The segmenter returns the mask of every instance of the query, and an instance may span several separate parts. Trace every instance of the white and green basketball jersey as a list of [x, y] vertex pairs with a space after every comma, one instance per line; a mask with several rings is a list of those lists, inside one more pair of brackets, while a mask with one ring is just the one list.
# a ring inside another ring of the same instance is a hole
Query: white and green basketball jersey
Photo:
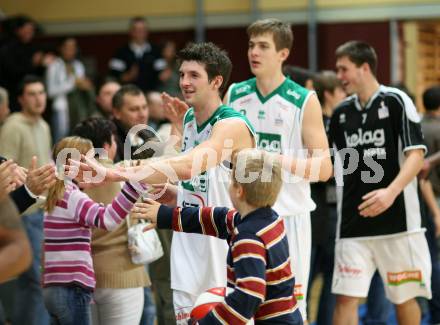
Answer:
[[[174, 232], [173, 236], [171, 254], [171, 285], [173, 289], [189, 292], [194, 295], [198, 295], [210, 288], [226, 286], [226, 257], [228, 248], [225, 241], [213, 237], [194, 234], [189, 234]], [[219, 206], [232, 207], [228, 190], [230, 182], [231, 171], [228, 163], [221, 163], [220, 165], [210, 169], [200, 175], [195, 176], [190, 180], [184, 180], [179, 183], [179, 189], [177, 201], [177, 206]], [[193, 108], [189, 109], [184, 118], [182, 142], [182, 152], [188, 151], [210, 138], [213, 127], [217, 122], [228, 119], [239, 119], [245, 122], [252, 135], [255, 134], [248, 120], [241, 114], [229, 107], [221, 105], [206, 122], [198, 127], [194, 114]]]
[[[228, 91], [228, 104], [236, 110], [246, 116], [254, 128], [257, 136], [258, 147], [267, 151], [300, 158], [307, 158], [307, 153], [302, 142], [302, 123], [305, 106], [312, 92], [304, 88], [287, 78], [279, 87], [266, 97], [262, 96], [256, 86], [256, 79], [252, 78], [246, 81], [231, 85]], [[315, 205], [310, 195], [310, 186], [308, 181], [285, 172], [283, 172], [283, 185], [274, 208], [280, 216], [289, 216], [314, 211]]]

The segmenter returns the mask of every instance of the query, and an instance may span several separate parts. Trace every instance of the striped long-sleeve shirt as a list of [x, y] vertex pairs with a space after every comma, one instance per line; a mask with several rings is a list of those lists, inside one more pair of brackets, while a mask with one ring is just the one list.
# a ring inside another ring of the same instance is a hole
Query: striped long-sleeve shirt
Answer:
[[106, 206], [96, 203], [92, 200], [73, 183], [67, 185], [63, 198], [57, 201], [55, 208], [49, 213], [44, 214], [44, 263], [43, 286], [76, 284], [89, 289], [93, 290], [95, 286], [95, 278], [91, 253], [91, 228], [95, 227], [105, 229], [110, 231], [114, 229], [124, 220], [143, 189], [140, 185], [132, 183], [125, 183], [119, 194], [113, 199], [112, 203]]
[[228, 252], [227, 260], [228, 268], [227, 272], [228, 286], [235, 290], [225, 298], [225, 302], [218, 305], [206, 316], [197, 323], [202, 324], [246, 324], [249, 319], [254, 318], [256, 324], [302, 324], [301, 316], [297, 311], [297, 305], [294, 293], [294, 277], [291, 270], [288, 244], [283, 221], [274, 210], [267, 208], [260, 208], [248, 214], [242, 219], [238, 212], [225, 208], [170, 208], [163, 205], [159, 208], [158, 219], [158, 227], [171, 229], [182, 232], [198, 233], [217, 237], [227, 240], [230, 248]]

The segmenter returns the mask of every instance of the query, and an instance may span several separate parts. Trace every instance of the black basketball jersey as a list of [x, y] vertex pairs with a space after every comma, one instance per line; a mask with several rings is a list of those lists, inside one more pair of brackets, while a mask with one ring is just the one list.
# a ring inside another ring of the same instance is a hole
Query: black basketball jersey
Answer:
[[338, 187], [338, 223], [337, 238], [344, 238], [382, 236], [411, 231], [420, 229], [421, 225], [420, 207], [417, 191], [417, 179], [412, 180], [397, 197], [392, 206], [379, 216], [372, 218], [365, 218], [359, 215], [358, 206], [363, 202], [362, 197], [366, 194], [374, 190], [387, 187], [395, 178], [399, 172], [404, 158], [404, 151], [421, 148], [426, 151], [420, 125], [420, 118], [412, 101], [406, 94], [395, 88], [380, 86], [378, 90], [370, 99], [366, 106], [362, 108], [357, 95], [351, 96], [341, 103], [335, 111], [330, 123], [330, 141], [335, 151], [335, 175]]

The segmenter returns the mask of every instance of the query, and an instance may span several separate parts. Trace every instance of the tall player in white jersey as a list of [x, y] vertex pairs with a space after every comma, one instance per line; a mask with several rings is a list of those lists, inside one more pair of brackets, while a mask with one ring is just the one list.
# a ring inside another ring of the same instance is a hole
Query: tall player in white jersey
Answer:
[[[328, 151], [328, 144], [322, 119], [321, 107], [315, 93], [300, 86], [284, 76], [282, 69], [283, 62], [288, 58], [293, 41], [293, 35], [290, 25], [275, 19], [263, 19], [255, 22], [248, 27], [247, 31], [249, 38], [248, 58], [251, 70], [256, 77], [240, 83], [231, 85], [225, 97], [224, 102], [243, 114], [249, 119], [257, 134], [259, 148], [279, 154], [289, 174], [284, 183], [274, 208], [284, 219], [289, 243], [292, 268], [296, 278], [295, 292], [303, 319], [307, 320], [306, 307], [306, 296], [310, 265], [311, 243], [311, 235], [310, 212], [316, 207], [310, 196], [310, 180], [325, 181], [331, 176], [332, 166]], [[290, 173], [302, 177], [293, 177]]]

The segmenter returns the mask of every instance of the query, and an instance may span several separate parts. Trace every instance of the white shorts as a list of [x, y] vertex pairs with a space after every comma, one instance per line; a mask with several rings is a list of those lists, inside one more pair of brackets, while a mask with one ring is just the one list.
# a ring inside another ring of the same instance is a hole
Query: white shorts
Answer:
[[427, 242], [423, 231], [413, 233], [407, 233], [391, 237], [368, 239], [342, 239], [336, 242], [334, 270], [332, 288], [332, 293], [355, 297], [367, 297], [372, 276], [377, 268], [383, 280], [387, 297], [393, 304], [401, 304], [415, 297], [424, 297], [431, 300], [431, 260]]
[[176, 320], [176, 325], [187, 325], [188, 321], [190, 318], [190, 314], [196, 301], [198, 297], [189, 293], [183, 291], [177, 290], [173, 290], [173, 302]]
[[310, 270], [311, 246], [311, 227], [310, 212], [298, 215], [285, 217], [283, 218], [289, 245], [289, 250], [291, 261], [291, 265], [292, 271], [295, 277], [295, 287], [294, 291], [303, 320], [307, 320], [307, 310], [306, 306], [307, 298], [308, 282]]
[[92, 325], [118, 325], [122, 324], [127, 325], [138, 325], [141, 319], [144, 303], [144, 287], [137, 287], [135, 288], [125, 288], [121, 289], [111, 288], [96, 288], [94, 295], [94, 299], [95, 303], [91, 305], [92, 317]]

